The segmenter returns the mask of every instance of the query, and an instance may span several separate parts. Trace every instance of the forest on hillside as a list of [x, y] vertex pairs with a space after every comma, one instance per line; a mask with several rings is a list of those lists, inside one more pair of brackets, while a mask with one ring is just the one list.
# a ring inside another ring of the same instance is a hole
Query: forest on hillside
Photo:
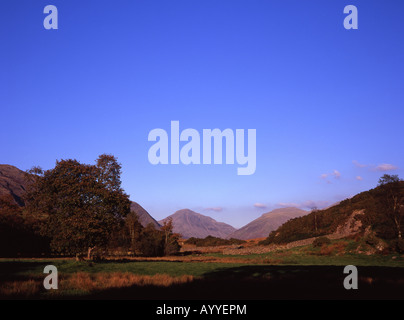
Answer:
[[404, 240], [401, 238], [404, 231], [404, 181], [400, 180], [398, 176], [385, 174], [380, 180], [377, 187], [368, 191], [363, 192], [334, 206], [323, 210], [314, 209], [311, 213], [305, 216], [289, 220], [276, 230], [270, 233], [268, 237], [260, 243], [261, 245], [286, 243], [303, 239], [322, 236], [334, 233], [338, 227], [344, 224], [352, 213], [356, 210], [364, 210], [364, 215], [356, 215], [355, 219], [361, 219], [362, 228], [362, 234], [366, 229], [370, 229], [375, 236], [390, 242], [392, 247], [399, 251], [404, 251]]

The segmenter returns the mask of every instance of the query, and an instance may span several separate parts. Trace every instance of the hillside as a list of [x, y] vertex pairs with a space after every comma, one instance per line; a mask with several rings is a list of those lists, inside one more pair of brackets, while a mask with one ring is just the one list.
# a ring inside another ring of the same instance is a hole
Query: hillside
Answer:
[[131, 205], [131, 211], [136, 213], [139, 219], [139, 222], [143, 225], [141, 226], [145, 227], [150, 223], [154, 225], [157, 229], [161, 227], [159, 223], [145, 210], [142, 206], [135, 202], [132, 202]]
[[187, 209], [183, 209], [176, 212], [163, 220], [159, 221], [160, 224], [163, 224], [167, 219], [172, 218], [173, 223], [174, 227], [173, 229], [175, 233], [179, 233], [184, 238], [188, 238], [192, 237], [199, 238], [204, 238], [210, 235], [214, 237], [225, 238], [236, 230], [235, 228], [227, 224], [222, 222], [218, 222], [212, 218], [195, 212], [191, 210]]
[[[271, 232], [267, 239], [260, 244], [268, 244], [272, 243], [279, 244], [325, 235], [344, 233], [344, 229], [349, 229], [356, 228], [358, 233], [364, 233], [365, 231], [383, 239], [393, 239], [397, 238], [399, 232], [394, 222], [395, 218], [391, 214], [388, 203], [391, 196], [388, 186], [378, 186], [376, 188], [360, 193], [333, 206], [323, 210], [314, 211], [304, 216], [292, 219], [282, 225], [277, 229]], [[404, 182], [400, 182], [396, 185], [399, 195], [400, 201], [404, 201]], [[404, 220], [404, 210], [402, 209], [397, 220]], [[404, 226], [401, 224], [401, 232], [404, 232]]]
[[271, 231], [275, 230], [288, 220], [308, 214], [310, 212], [293, 207], [284, 208], [276, 209], [270, 212], [264, 214], [260, 217], [254, 220], [236, 231], [228, 236], [230, 238], [234, 238], [244, 240], [267, 237]]
[[22, 198], [25, 192], [26, 181], [25, 180], [25, 172], [13, 166], [9, 165], [0, 165], [0, 196], [5, 195], [11, 195], [19, 206], [24, 206], [24, 202]]

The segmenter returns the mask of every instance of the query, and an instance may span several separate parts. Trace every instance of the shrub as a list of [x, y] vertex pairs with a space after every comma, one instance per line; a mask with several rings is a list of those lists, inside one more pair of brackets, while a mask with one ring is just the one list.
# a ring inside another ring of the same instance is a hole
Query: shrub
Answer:
[[378, 239], [374, 236], [373, 235], [370, 235], [366, 236], [364, 240], [365, 240], [366, 244], [367, 244], [373, 247], [377, 245], [379, 243]]
[[331, 240], [328, 238], [324, 236], [317, 238], [313, 241], [312, 245], [314, 246], [312, 247], [321, 247], [325, 245], [327, 245], [331, 243]]

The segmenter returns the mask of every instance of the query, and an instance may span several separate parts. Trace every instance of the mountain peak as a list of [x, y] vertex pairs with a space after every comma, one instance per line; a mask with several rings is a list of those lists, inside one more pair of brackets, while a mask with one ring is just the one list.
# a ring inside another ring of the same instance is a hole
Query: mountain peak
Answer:
[[192, 237], [203, 238], [207, 237], [209, 235], [216, 237], [225, 238], [236, 230], [235, 228], [223, 222], [219, 222], [212, 218], [193, 211], [189, 209], [182, 209], [177, 211], [173, 214], [162, 220], [158, 222], [162, 224], [166, 221], [171, 218], [174, 226], [173, 231], [180, 234], [184, 238], [188, 238]]
[[228, 236], [230, 237], [245, 240], [257, 238], [267, 237], [271, 231], [275, 230], [284, 223], [289, 220], [293, 218], [300, 217], [309, 213], [310, 212], [294, 207], [287, 207], [285, 208], [279, 208], [263, 214], [259, 217], [233, 233]]

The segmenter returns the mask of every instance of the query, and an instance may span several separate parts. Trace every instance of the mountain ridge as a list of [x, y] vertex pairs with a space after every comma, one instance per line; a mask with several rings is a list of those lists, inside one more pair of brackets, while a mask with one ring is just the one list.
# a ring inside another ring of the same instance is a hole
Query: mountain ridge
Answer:
[[240, 228], [233, 233], [228, 236], [228, 238], [234, 238], [244, 240], [266, 237], [270, 234], [269, 233], [275, 230], [288, 220], [299, 217], [309, 214], [309, 212], [298, 208], [292, 207], [285, 208], [279, 208], [263, 214], [258, 218], [250, 222], [244, 226]]

